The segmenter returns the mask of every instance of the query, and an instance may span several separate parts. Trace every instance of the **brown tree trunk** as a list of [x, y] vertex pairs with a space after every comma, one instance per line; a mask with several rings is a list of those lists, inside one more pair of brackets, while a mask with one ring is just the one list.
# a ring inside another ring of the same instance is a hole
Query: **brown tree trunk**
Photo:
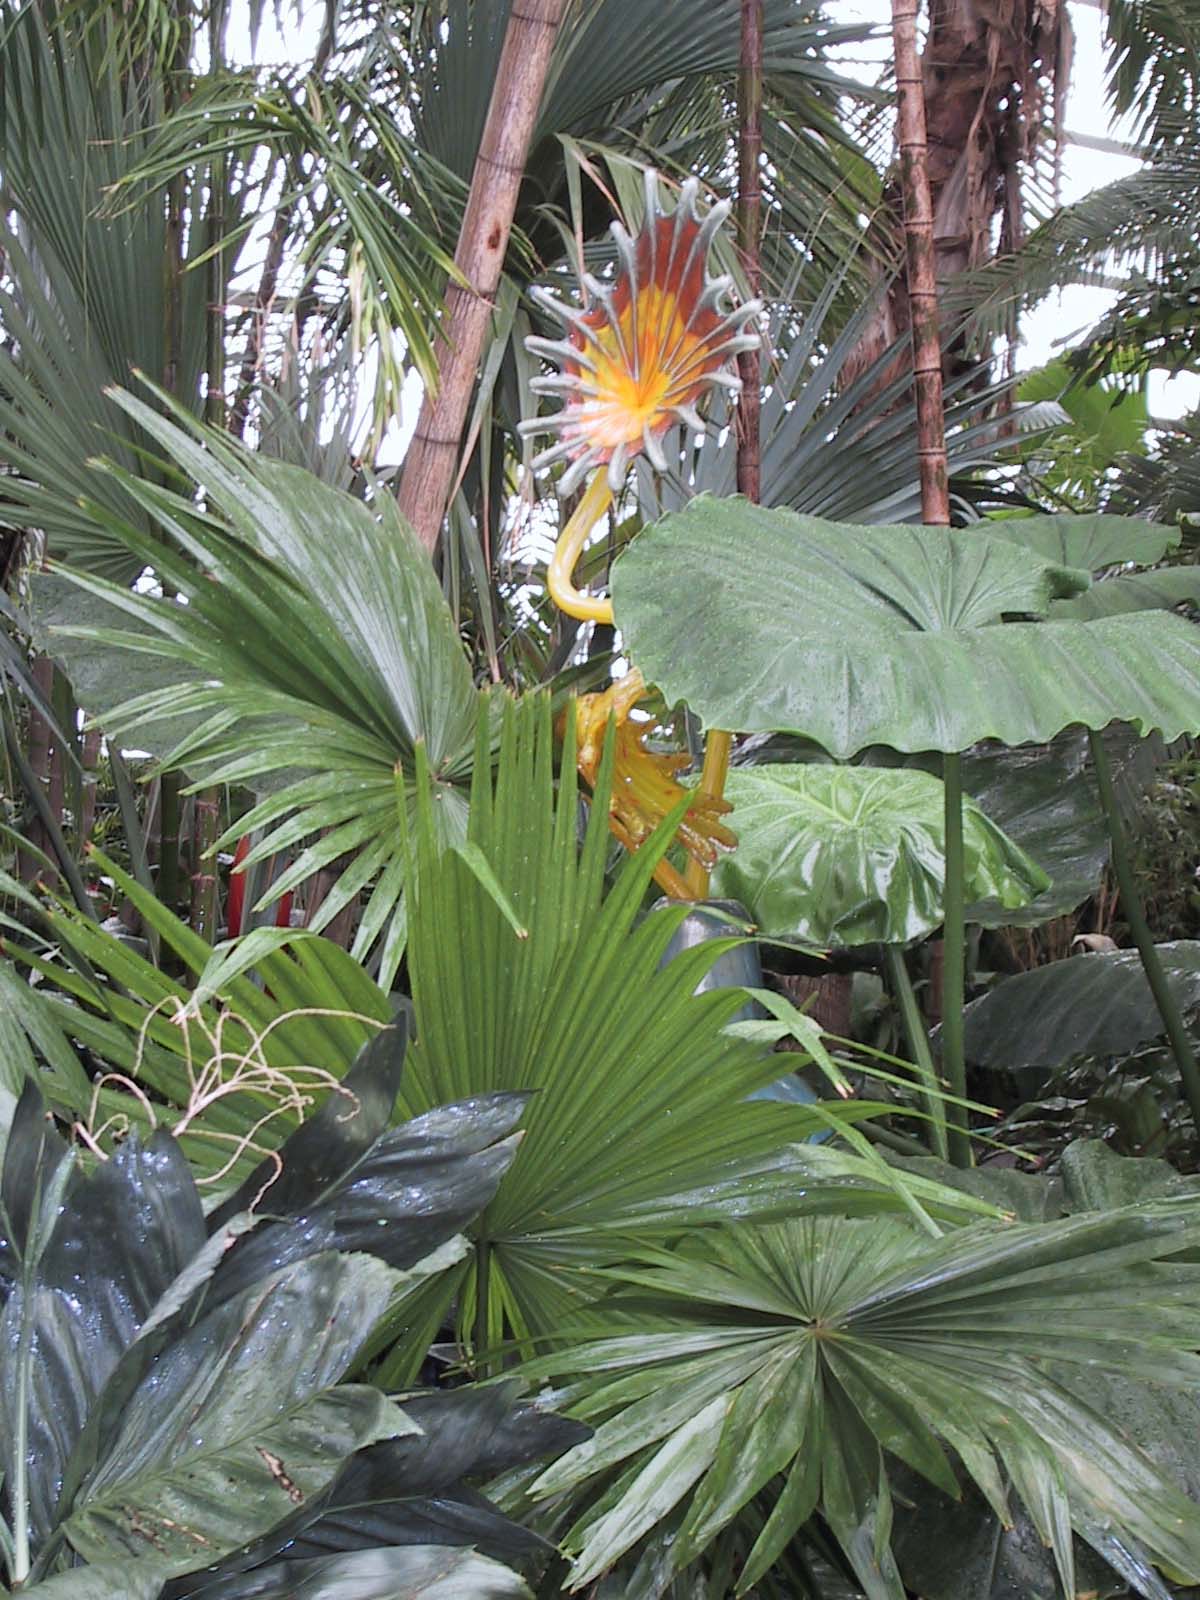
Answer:
[[919, 0], [893, 0], [892, 13], [898, 99], [897, 118], [907, 262], [908, 313], [912, 331], [912, 358], [917, 414], [917, 445], [923, 523], [949, 526], [950, 514], [944, 423], [943, 383], [934, 234], [934, 216], [928, 166], [928, 150], [922, 73], [916, 47], [916, 23]]
[[[1058, 130], [1069, 77], [1072, 38], [1065, 0], [930, 0], [929, 34], [919, 63], [926, 123], [935, 274], [943, 292], [955, 276], [1021, 243], [1023, 210], [1021, 170], [1032, 158], [1045, 131], [1047, 86], [1053, 98], [1052, 126]], [[906, 284], [894, 284], [846, 369], [850, 377], [865, 370], [909, 327]], [[899, 247], [897, 195], [886, 194], [880, 224], [879, 255], [886, 260], [891, 240]], [[881, 382], [898, 375], [894, 367]]]
[[443, 334], [436, 351], [439, 380], [436, 394], [427, 393], [404, 465], [398, 500], [399, 508], [431, 554], [436, 548], [454, 477], [464, 428], [496, 290], [499, 284], [529, 146], [534, 129], [553, 47], [568, 0], [514, 0], [454, 260], [464, 282], [449, 285]]

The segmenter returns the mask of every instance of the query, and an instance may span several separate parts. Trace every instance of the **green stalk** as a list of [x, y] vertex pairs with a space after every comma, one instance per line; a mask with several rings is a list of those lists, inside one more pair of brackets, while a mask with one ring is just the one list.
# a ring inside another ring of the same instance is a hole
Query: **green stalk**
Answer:
[[[965, 983], [965, 920], [961, 761], [959, 753], [945, 753], [943, 760], [945, 823], [944, 957], [942, 1007], [942, 1071], [950, 1093], [962, 1101], [966, 1095], [963, 1012]], [[948, 1153], [953, 1165], [965, 1168], [972, 1164], [966, 1107], [947, 1103], [945, 1111], [949, 1126]]]
[[933, 1153], [944, 1162], [949, 1158], [947, 1131], [944, 1121], [945, 1109], [940, 1097], [940, 1083], [923, 1017], [916, 999], [903, 950], [897, 945], [889, 944], [884, 947], [885, 964], [894, 998], [898, 1004], [913, 1063], [916, 1067], [923, 1087], [922, 1099], [929, 1117], [928, 1133]]
[[1200, 1129], [1200, 1068], [1180, 1010], [1168, 984], [1137, 888], [1128, 841], [1116, 798], [1108, 756], [1100, 734], [1093, 731], [1089, 733], [1089, 745], [1109, 836], [1113, 866], [1119, 889], [1121, 907], [1133, 938], [1181, 1076], [1186, 1096], [1196, 1125]]

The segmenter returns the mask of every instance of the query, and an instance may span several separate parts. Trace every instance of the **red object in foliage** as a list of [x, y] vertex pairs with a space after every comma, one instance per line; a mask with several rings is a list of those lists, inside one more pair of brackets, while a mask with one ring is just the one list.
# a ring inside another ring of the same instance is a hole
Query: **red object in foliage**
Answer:
[[[246, 886], [244, 873], [239, 870], [250, 850], [250, 836], [244, 836], [237, 845], [230, 877], [227, 914], [227, 933], [230, 938], [237, 937], [241, 931], [244, 911], [245, 891]], [[282, 897], [276, 908], [275, 926], [289, 927], [293, 898], [290, 892]]]

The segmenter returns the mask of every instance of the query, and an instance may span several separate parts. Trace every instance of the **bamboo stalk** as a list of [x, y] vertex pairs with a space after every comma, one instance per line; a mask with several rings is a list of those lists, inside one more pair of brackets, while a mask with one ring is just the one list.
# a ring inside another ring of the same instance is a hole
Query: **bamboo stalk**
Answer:
[[1180, 1009], [1168, 983], [1138, 890], [1128, 840], [1118, 805], [1108, 758], [1101, 734], [1089, 731], [1089, 746], [1109, 835], [1113, 867], [1119, 890], [1121, 908], [1134, 940], [1180, 1074], [1185, 1094], [1196, 1126], [1200, 1129], [1200, 1068]]
[[[214, 249], [208, 259], [206, 351], [207, 387], [204, 418], [211, 427], [223, 429], [227, 426], [225, 297], [227, 276], [225, 246], [225, 197], [228, 180], [228, 163], [224, 152], [214, 157], [209, 170], [209, 224]], [[196, 795], [192, 810], [190, 923], [193, 930], [211, 943], [216, 942], [218, 881], [212, 850], [219, 835], [220, 791], [215, 785]], [[226, 22], [226, 0], [214, 0], [209, 13], [211, 74], [215, 77], [225, 70], [224, 38]]]
[[[919, 0], [892, 0], [892, 25], [897, 91], [897, 131], [900, 159], [917, 426], [917, 452], [923, 523], [933, 526], [950, 526], [940, 327], [938, 311], [933, 205], [930, 187], [923, 73], [917, 51], [916, 29]], [[965, 977], [965, 928], [963, 915], [961, 777], [958, 754], [944, 757], [946, 868], [942, 1010], [942, 1067], [953, 1094], [965, 1096], [962, 1020]], [[949, 1106], [951, 1160], [963, 1166], [971, 1162], [965, 1109]]]
[[[749, 298], [758, 299], [761, 288], [761, 177], [763, 78], [763, 0], [742, 0], [739, 90], [739, 167], [737, 221], [739, 251], [746, 277]], [[757, 504], [761, 497], [761, 355], [757, 347], [738, 354], [738, 366], [742, 387], [737, 409], [737, 482], [739, 492]]]
[[[763, 76], [763, 0], [742, 0], [738, 106], [739, 116], [739, 164], [737, 218], [738, 242], [750, 298], [757, 298], [761, 285], [761, 179]], [[738, 365], [742, 386], [736, 411], [737, 483], [739, 492], [757, 504], [761, 491], [761, 366], [758, 348], [738, 353]], [[698, 792], [718, 798], [723, 797], [732, 751], [732, 734], [715, 728], [708, 731]], [[702, 900], [709, 892], [710, 872], [700, 863], [691, 859], [684, 874], [690, 896]]]
[[950, 516], [944, 425], [944, 399], [934, 240], [934, 216], [929, 177], [923, 76], [916, 46], [916, 25], [919, 0], [893, 0], [892, 16], [898, 103], [898, 130], [912, 336], [922, 519], [927, 525], [949, 526]]
[[553, 47], [568, 0], [514, 0], [471, 184], [454, 262], [462, 281], [449, 284], [443, 330], [435, 352], [439, 380], [436, 393], [426, 393], [414, 437], [405, 460], [398, 499], [399, 509], [431, 554], [436, 549], [453, 482], [464, 427], [495, 296], [501, 275], [527, 156], [537, 118]]

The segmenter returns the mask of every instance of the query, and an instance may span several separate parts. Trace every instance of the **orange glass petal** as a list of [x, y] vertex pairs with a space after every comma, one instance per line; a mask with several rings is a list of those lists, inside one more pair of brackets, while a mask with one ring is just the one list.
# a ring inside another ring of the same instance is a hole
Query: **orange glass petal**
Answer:
[[645, 223], [635, 239], [617, 222], [612, 227], [620, 267], [613, 281], [583, 280], [592, 307], [583, 312], [537, 290], [534, 297], [565, 325], [564, 340], [528, 339], [528, 349], [551, 360], [559, 371], [534, 381], [534, 391], [562, 395], [564, 403], [558, 413], [521, 424], [523, 433], [552, 433], [556, 441], [533, 462], [536, 469], [560, 460], [569, 462], [559, 487], [569, 493], [594, 466], [607, 465], [611, 487], [619, 489], [630, 460], [644, 450], [659, 471], [667, 466], [659, 441], [667, 429], [682, 422], [699, 432], [705, 428], [696, 406], [713, 387], [736, 393], [741, 384], [730, 366], [738, 352], [755, 346], [759, 338], [747, 328], [760, 309], [757, 301], [728, 310], [722, 304], [733, 283], [728, 277], [709, 278], [707, 264], [712, 240], [730, 210], [726, 203], [712, 208], [702, 220], [696, 210], [698, 186], [693, 179], [683, 186], [677, 207], [668, 215], [661, 211], [657, 178], [647, 173]]
[[[610, 717], [616, 722], [612, 796], [610, 802], [610, 828], [631, 851], [644, 843], [687, 792], [694, 795], [676, 837], [689, 856], [710, 871], [716, 864], [720, 851], [736, 847], [736, 836], [719, 820], [732, 809], [728, 802], [679, 785], [676, 775], [690, 764], [688, 755], [652, 752], [645, 744], [653, 725], [630, 722], [630, 712], [646, 692], [642, 676], [635, 669], [604, 693], [581, 696], [576, 703], [577, 765], [590, 787], [595, 787]], [[663, 884], [671, 892], [686, 896], [681, 880]], [[668, 868], [672, 881], [679, 876]]]

